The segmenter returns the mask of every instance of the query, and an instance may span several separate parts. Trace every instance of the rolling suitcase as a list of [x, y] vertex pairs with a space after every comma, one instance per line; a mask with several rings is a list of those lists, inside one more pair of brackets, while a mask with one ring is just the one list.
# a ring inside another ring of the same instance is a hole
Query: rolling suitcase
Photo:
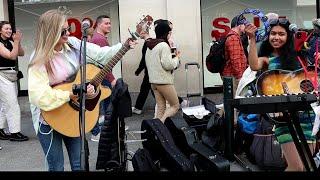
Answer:
[[[191, 103], [188, 104], [188, 107], [182, 108], [182, 115], [183, 117], [186, 121], [189, 126], [196, 129], [198, 134], [201, 135], [201, 134], [205, 129], [211, 114], [209, 114], [199, 118], [194, 115], [186, 113], [193, 109], [197, 109], [202, 107], [200, 106], [203, 105], [202, 89], [200, 80], [201, 78], [201, 71], [199, 63], [193, 62], [191, 63], [187, 63], [185, 64], [186, 80], [186, 88], [187, 92], [186, 96], [189, 103], [190, 102], [190, 98], [195, 97], [199, 97], [199, 106], [195, 106], [191, 107], [190, 104]], [[191, 75], [188, 76], [189, 67], [191, 67], [192, 66], [196, 66], [199, 73], [199, 92], [195, 93], [191, 93], [189, 90], [189, 78], [187, 78]]]
[[187, 156], [191, 158], [192, 156], [197, 158], [192, 158], [196, 161], [194, 163], [198, 171], [207, 171], [230, 172], [230, 162], [220, 154], [218, 152], [211, 149], [202, 143], [198, 138], [197, 133], [195, 129], [190, 127], [183, 119], [173, 119], [168, 118], [165, 122], [165, 124], [168, 128], [174, 138], [175, 142], [179, 149], [183, 150], [183, 153]]
[[179, 171], [180, 172], [193, 172], [193, 165], [189, 159], [181, 152], [175, 144], [173, 139], [167, 127], [158, 119], [150, 119], [148, 120], [143, 120], [141, 126], [141, 131], [145, 131], [145, 133], [141, 134], [141, 139], [145, 139], [147, 140], [142, 142], [143, 148], [148, 150], [153, 160], [155, 161], [160, 160], [160, 168], [164, 167], [170, 171], [175, 172]]

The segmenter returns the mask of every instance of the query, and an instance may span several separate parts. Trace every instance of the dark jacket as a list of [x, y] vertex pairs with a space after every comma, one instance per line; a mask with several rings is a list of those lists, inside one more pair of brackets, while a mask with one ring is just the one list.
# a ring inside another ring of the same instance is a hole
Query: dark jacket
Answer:
[[124, 142], [125, 140], [125, 125], [124, 118], [132, 116], [131, 102], [131, 98], [128, 90], [128, 86], [120, 77], [117, 81], [115, 86], [112, 91], [111, 98], [111, 102], [106, 112], [103, 127], [102, 125], [98, 149], [98, 154], [96, 166], [96, 169], [103, 169], [107, 171], [125, 171], [125, 163], [126, 158], [121, 156], [126, 155], [126, 150]]
[[144, 69], [145, 71], [145, 76], [148, 76], [147, 68], [146, 67], [145, 56], [147, 48], [147, 42], [152, 38], [148, 38], [144, 43], [142, 49], [142, 58], [141, 58], [139, 66], [135, 72], [136, 75], [139, 75]]

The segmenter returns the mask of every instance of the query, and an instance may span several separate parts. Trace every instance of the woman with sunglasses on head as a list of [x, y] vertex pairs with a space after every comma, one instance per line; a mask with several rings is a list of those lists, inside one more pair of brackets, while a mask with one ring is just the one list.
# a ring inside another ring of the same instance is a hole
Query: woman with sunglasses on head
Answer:
[[[294, 50], [293, 33], [289, 29], [290, 22], [284, 18], [270, 20], [271, 29], [267, 40], [263, 41], [259, 51], [259, 55], [257, 54], [255, 34], [257, 28], [252, 24], [246, 25], [245, 31], [250, 38], [249, 53], [249, 62], [251, 69], [256, 71], [261, 70], [272, 70], [276, 69], [291, 70], [296, 70], [301, 68], [297, 58], [296, 52]], [[275, 133], [276, 137], [280, 144], [287, 163], [286, 171], [304, 171], [304, 167], [289, 131], [288, 126], [284, 123], [276, 124]], [[315, 137], [311, 136], [312, 127], [312, 123], [314, 120], [314, 116], [306, 115], [310, 112], [302, 112], [304, 118], [300, 117], [300, 123], [312, 153], [315, 145]]]
[[[17, 79], [16, 72], [15, 67], [18, 56], [24, 56], [24, 51], [21, 45], [22, 35], [23, 34], [19, 31], [13, 34], [11, 24], [7, 21], [0, 21], [0, 139], [2, 140], [21, 141], [25, 141], [29, 138], [20, 133], [21, 129], [21, 116], [20, 107], [18, 103], [17, 94], [17, 86], [16, 81]], [[10, 135], [6, 134], [4, 130], [6, 122], [7, 122]], [[16, 76], [14, 79], [8, 78], [8, 73]]]
[[[39, 17], [36, 36], [35, 49], [31, 56], [28, 72], [29, 72], [28, 87], [30, 106], [35, 130], [43, 149], [48, 166], [48, 171], [64, 171], [64, 160], [62, 142], [63, 141], [67, 149], [72, 171], [80, 170], [80, 145], [81, 141], [80, 137], [67, 137], [51, 128], [44, 120], [40, 110], [47, 111], [53, 110], [61, 106], [66, 103], [71, 99], [77, 99], [77, 95], [74, 95], [71, 88], [69, 91], [54, 89], [52, 87], [61, 83], [70, 82], [76, 75], [80, 65], [79, 61], [81, 44], [80, 40], [75, 37], [70, 37], [69, 27], [65, 13], [59, 10], [49, 10]], [[88, 57], [87, 59], [88, 63], [94, 63], [98, 62], [104, 64], [110, 61], [113, 56], [120, 50], [123, 45], [119, 43], [111, 47], [107, 46], [101, 48], [97, 45], [88, 42], [86, 52]], [[95, 88], [90, 83], [87, 87], [87, 96], [95, 94]], [[136, 43], [130, 40], [128, 45], [132, 48]]]

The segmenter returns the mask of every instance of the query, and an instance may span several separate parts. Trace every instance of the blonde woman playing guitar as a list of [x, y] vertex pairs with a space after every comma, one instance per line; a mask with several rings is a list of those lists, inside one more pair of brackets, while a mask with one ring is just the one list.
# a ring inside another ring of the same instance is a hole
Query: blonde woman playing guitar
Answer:
[[[79, 123], [78, 110], [79, 108], [78, 97], [72, 94], [72, 86], [79, 83], [80, 77], [76, 74], [79, 67], [79, 60], [81, 41], [74, 37], [69, 37], [69, 27], [66, 14], [62, 11], [58, 10], [50, 10], [39, 16], [35, 50], [32, 56], [28, 71], [29, 75], [28, 83], [29, 97], [33, 120], [35, 129], [49, 166], [48, 171], [64, 171], [64, 164], [62, 142], [66, 145], [72, 170], [80, 170], [80, 152]], [[100, 86], [100, 82], [104, 76], [122, 57], [129, 49], [134, 47], [135, 41], [129, 39], [123, 44], [120, 43], [114, 46], [101, 48], [95, 44], [87, 43], [87, 50], [88, 62], [92, 61], [96, 61], [103, 64], [108, 64], [101, 70], [90, 63], [87, 66], [87, 78], [90, 83], [87, 87], [86, 122], [86, 132], [90, 131], [96, 122], [98, 115], [98, 104], [100, 100], [106, 98], [110, 93], [110, 89], [106, 89]]]

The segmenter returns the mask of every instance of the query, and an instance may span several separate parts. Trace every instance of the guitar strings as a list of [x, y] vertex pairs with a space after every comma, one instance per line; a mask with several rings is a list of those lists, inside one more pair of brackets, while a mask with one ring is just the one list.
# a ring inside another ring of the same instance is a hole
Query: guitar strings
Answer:
[[[118, 60], [114, 58], [116, 58], [121, 59], [125, 53], [130, 49], [124, 45], [122, 47], [109, 62], [111, 62], [111, 65], [106, 64], [105, 66], [88, 55], [85, 56], [89, 58], [89, 59], [98, 64], [98, 67], [104, 70], [105, 71], [100, 71], [100, 72], [93, 80], [92, 78], [92, 83], [96, 85], [99, 84], [96, 82], [103, 81], [104, 78], [108, 71], [111, 72], [113, 67], [117, 64]], [[80, 50], [80, 54], [82, 54], [81, 50], [82, 44], [81, 42]]]
[[[114, 66], [116, 65], [118, 60], [115, 59], [116, 56], [116, 58], [120, 59], [124, 56], [122, 55], [125, 54], [129, 49], [125, 46], [124, 46], [119, 50], [120, 51], [116, 53], [115, 57], [112, 58], [109, 62], [111, 62], [111, 65], [108, 65], [108, 64], [105, 66], [103, 68], [104, 71], [101, 71], [99, 75], [95, 78], [93, 80], [94, 83], [97, 84], [97, 81], [102, 81], [107, 72], [105, 72], [107, 71], [111, 71]], [[93, 61], [99, 63], [97, 64], [101, 65], [100, 67], [101, 69], [102, 64], [98, 62], [89, 56], [86, 57], [88, 57]]]

